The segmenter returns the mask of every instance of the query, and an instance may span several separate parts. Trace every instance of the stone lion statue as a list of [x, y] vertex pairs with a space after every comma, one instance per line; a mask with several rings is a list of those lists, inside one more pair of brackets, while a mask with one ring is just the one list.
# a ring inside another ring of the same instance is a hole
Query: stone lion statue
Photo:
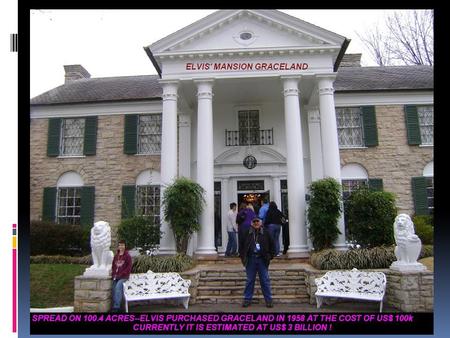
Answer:
[[85, 275], [109, 275], [113, 258], [113, 254], [110, 250], [111, 242], [111, 230], [108, 222], [100, 221], [95, 223], [91, 230], [91, 237], [90, 241], [92, 254], [93, 264], [90, 268], [86, 269]]
[[417, 270], [422, 270], [424, 266], [417, 262], [421, 249], [422, 245], [420, 238], [415, 234], [414, 225], [409, 215], [405, 214], [399, 214], [395, 219], [393, 226], [394, 228], [394, 236], [396, 244], [395, 251], [394, 251], [397, 259], [398, 260], [392, 263], [391, 268], [399, 270], [406, 270], [410, 269]]

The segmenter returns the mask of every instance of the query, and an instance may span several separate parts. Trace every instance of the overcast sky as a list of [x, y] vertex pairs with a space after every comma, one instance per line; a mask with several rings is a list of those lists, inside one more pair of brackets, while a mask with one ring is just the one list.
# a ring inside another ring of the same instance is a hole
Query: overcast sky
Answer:
[[[82, 64], [93, 77], [157, 74], [143, 48], [188, 25], [214, 12], [214, 10], [32, 10], [30, 17], [30, 84], [31, 98], [64, 83], [64, 65], [75, 64]], [[281, 10], [286, 13], [346, 37], [352, 40], [346, 53], [363, 53], [362, 63], [366, 66], [375, 65], [357, 36], [356, 32], [361, 33], [384, 21], [384, 16], [393, 11], [379, 10]]]

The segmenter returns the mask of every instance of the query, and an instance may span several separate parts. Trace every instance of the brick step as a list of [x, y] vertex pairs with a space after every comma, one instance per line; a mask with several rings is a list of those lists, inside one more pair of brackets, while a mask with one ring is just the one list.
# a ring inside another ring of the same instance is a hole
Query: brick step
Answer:
[[[198, 258], [194, 261], [198, 264], [203, 264], [224, 266], [232, 264], [241, 264], [241, 261], [239, 257], [231, 257], [219, 256], [215, 258]], [[310, 263], [310, 257], [291, 258], [287, 257], [286, 255], [282, 255], [273, 259], [270, 264], [285, 263], [289, 264], [292, 263]]]
[[[197, 296], [206, 296], [208, 295], [212, 297], [219, 296], [223, 296], [242, 295], [244, 291], [244, 285], [240, 286], [228, 287], [208, 287], [206, 286], [197, 288]], [[302, 296], [307, 295], [306, 287], [297, 287], [287, 288], [284, 286], [277, 286], [271, 285], [272, 295], [297, 295]], [[255, 284], [255, 294], [261, 294], [262, 292], [259, 284]]]
[[[197, 288], [211, 288], [213, 287], [219, 289], [225, 290], [232, 289], [236, 287], [244, 288], [246, 281], [242, 280], [240, 281], [219, 282], [205, 282], [203, 281], [198, 284]], [[275, 287], [283, 288], [288, 289], [290, 288], [295, 289], [302, 289], [306, 288], [306, 283], [289, 283], [286, 281], [278, 281], [271, 279], [271, 285]], [[260, 284], [259, 280], [256, 280], [255, 285], [259, 285]]]
[[[213, 276], [215, 277], [201, 277], [198, 284], [200, 286], [221, 286], [225, 287], [230, 286], [241, 285], [245, 284], [246, 276], [242, 275], [243, 276], [227, 277], [223, 277], [219, 276], [219, 277]], [[294, 278], [283, 276], [270, 276], [270, 279], [273, 284], [282, 285], [285, 287], [294, 286], [305, 286], [305, 277], [300, 277]], [[260, 280], [257, 276], [257, 282]]]
[[[196, 303], [211, 304], [223, 303], [226, 304], [238, 304], [242, 303], [243, 299], [243, 295], [225, 296], [216, 296], [212, 297], [208, 295], [209, 296], [196, 296]], [[309, 297], [304, 297], [297, 295], [273, 295], [273, 300], [274, 304], [286, 303], [295, 304], [304, 304], [309, 302]], [[262, 294], [254, 294], [252, 301], [252, 303], [258, 304], [262, 304], [265, 302]]]

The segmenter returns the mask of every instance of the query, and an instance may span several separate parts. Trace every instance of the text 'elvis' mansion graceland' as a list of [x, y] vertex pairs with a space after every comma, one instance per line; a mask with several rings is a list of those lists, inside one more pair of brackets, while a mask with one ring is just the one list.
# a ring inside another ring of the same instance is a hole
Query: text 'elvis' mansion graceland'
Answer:
[[[163, 231], [159, 249], [160, 254], [175, 254], [175, 241], [170, 227], [161, 217], [161, 199], [165, 186], [182, 176], [192, 179], [205, 189], [205, 207], [200, 218], [201, 229], [190, 241], [188, 252], [200, 256], [223, 254], [227, 243], [226, 216], [231, 202], [257, 201], [266, 198], [276, 203], [289, 219], [289, 255], [293, 257], [307, 256], [311, 248], [305, 212], [308, 206], [308, 185], [320, 178], [331, 177], [341, 182], [344, 197], [362, 185], [395, 193], [398, 211], [412, 215], [433, 213], [433, 66], [405, 66], [361, 67], [361, 54], [344, 54], [350, 41], [342, 36], [275, 10], [222, 10], [214, 13], [144, 48], [157, 73], [152, 75], [93, 78], [82, 65], [65, 65], [65, 84], [31, 99], [31, 181], [31, 219], [92, 226], [94, 222], [102, 220], [110, 222], [113, 240], [117, 240], [117, 228], [122, 219], [132, 214], [154, 216]], [[340, 217], [339, 228], [341, 232], [335, 244], [338, 249], [346, 247], [344, 215]]]

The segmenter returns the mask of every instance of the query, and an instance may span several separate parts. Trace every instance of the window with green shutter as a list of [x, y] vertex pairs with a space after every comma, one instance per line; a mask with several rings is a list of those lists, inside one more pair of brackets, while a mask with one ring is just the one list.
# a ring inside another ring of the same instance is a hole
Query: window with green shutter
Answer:
[[417, 106], [409, 105], [404, 106], [407, 133], [408, 145], [421, 145], [421, 137], [418, 114]]
[[364, 135], [364, 140], [365, 146], [370, 147], [378, 145], [378, 138], [376, 118], [375, 107], [373, 106], [361, 106], [363, 123]]
[[138, 115], [125, 115], [124, 134], [124, 153], [127, 154], [136, 154], [137, 152], [137, 135], [138, 119]]
[[45, 187], [43, 193], [43, 201], [42, 218], [44, 221], [55, 222], [56, 218], [56, 206], [57, 188], [55, 187]]
[[416, 215], [428, 215], [429, 213], [428, 201], [427, 192], [427, 177], [412, 177], [412, 189], [414, 205]]
[[363, 137], [362, 114], [360, 107], [340, 107], [336, 109], [336, 116], [337, 128], [339, 147], [342, 148], [364, 147]]
[[134, 185], [125, 185], [123, 186], [122, 187], [122, 219], [133, 217], [135, 214], [135, 204], [136, 190], [136, 186]]
[[56, 219], [58, 224], [70, 224], [77, 225], [81, 224], [80, 220], [81, 202], [81, 197], [82, 187], [76, 186], [73, 187], [65, 186], [63, 187], [58, 187], [57, 196], [57, 215]]
[[87, 117], [85, 120], [84, 143], [84, 147], [83, 154], [86, 155], [95, 155], [96, 153], [97, 132], [97, 128], [98, 120], [97, 116], [93, 116], [91, 117]]
[[81, 188], [81, 199], [80, 220], [80, 224], [87, 227], [92, 227], [94, 222], [95, 208], [95, 186], [85, 186]]
[[61, 123], [62, 119], [60, 118], [52, 118], [48, 120], [48, 133], [47, 152], [47, 156], [52, 157], [59, 156], [60, 152], [60, 143]]

